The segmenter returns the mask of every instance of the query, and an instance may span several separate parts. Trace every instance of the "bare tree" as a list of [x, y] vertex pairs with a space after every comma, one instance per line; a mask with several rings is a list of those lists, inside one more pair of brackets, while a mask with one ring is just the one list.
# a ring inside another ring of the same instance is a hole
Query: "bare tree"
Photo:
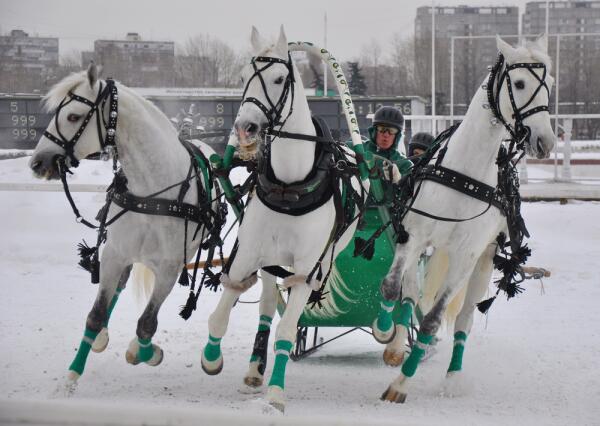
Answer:
[[199, 34], [189, 38], [179, 50], [176, 60], [176, 81], [183, 86], [216, 86], [226, 87], [237, 86], [239, 82], [239, 72], [242, 66], [241, 55], [237, 53], [226, 43], [207, 34]]

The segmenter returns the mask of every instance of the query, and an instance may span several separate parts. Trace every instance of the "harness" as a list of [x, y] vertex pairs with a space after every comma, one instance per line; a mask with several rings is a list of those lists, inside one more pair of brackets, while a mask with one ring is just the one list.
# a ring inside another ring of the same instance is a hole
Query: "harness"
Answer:
[[[43, 135], [64, 149], [69, 162], [68, 166], [63, 156], [58, 158], [58, 168], [64, 191], [78, 221], [98, 232], [96, 245], [90, 248], [84, 240], [78, 246], [81, 259], [79, 264], [92, 274], [92, 283], [98, 283], [100, 277], [99, 246], [106, 241], [108, 227], [129, 211], [138, 213], [179, 218], [184, 220], [185, 231], [183, 269], [179, 279], [179, 284], [188, 285], [189, 279], [186, 267], [188, 222], [196, 223], [195, 240], [202, 225], [201, 246], [197, 253], [197, 261], [200, 256], [201, 249], [209, 249], [209, 254], [204, 270], [203, 283], [207, 275], [212, 279], [214, 274], [208, 270], [216, 247], [223, 248], [220, 233], [226, 219], [227, 210], [225, 204], [219, 200], [221, 196], [219, 187], [213, 184], [214, 179], [208, 161], [199, 148], [187, 141], [180, 141], [190, 155], [190, 165], [185, 179], [144, 197], [135, 195], [128, 190], [126, 176], [117, 165], [118, 155], [116, 144], [116, 132], [118, 112], [118, 98], [117, 87], [112, 79], [107, 79], [104, 88], [101, 80], [97, 97], [94, 102], [72, 93], [60, 103], [55, 114], [55, 121], [58, 137], [46, 130]], [[75, 146], [95, 112], [98, 138], [103, 152], [112, 151], [114, 178], [107, 190], [106, 202], [97, 215], [98, 225], [93, 224], [81, 216], [70, 193], [66, 177], [67, 173], [71, 173], [68, 167], [77, 167], [79, 162], [74, 153]], [[61, 109], [73, 101], [78, 101], [91, 107], [81, 125], [72, 138], [68, 140], [60, 131], [58, 119]], [[193, 270], [190, 296], [181, 314], [186, 320], [195, 308], [195, 304], [202, 285], [195, 294], [194, 287], [198, 267]], [[183, 202], [190, 188], [192, 180], [196, 182], [198, 205]], [[179, 193], [175, 200], [157, 197], [161, 194], [179, 186]], [[113, 203], [123, 209], [108, 221], [109, 207]], [[105, 120], [103, 113], [107, 102], [109, 102], [108, 120]], [[213, 200], [211, 196], [214, 188], [218, 195]], [[213, 209], [214, 202], [218, 203], [217, 209]], [[204, 179], [205, 186], [202, 185], [201, 175]], [[104, 138], [101, 124], [104, 124]]]
[[270, 145], [266, 145], [259, 160], [256, 189], [258, 198], [270, 209], [277, 212], [295, 216], [301, 216], [320, 207], [330, 200], [334, 193], [334, 182], [332, 182], [333, 165], [336, 160], [336, 152], [331, 146], [334, 142], [325, 123], [321, 118], [313, 117], [313, 121], [318, 136], [323, 138], [323, 143], [317, 143], [313, 168], [305, 179], [301, 181], [287, 184], [278, 180], [275, 176], [270, 163]]

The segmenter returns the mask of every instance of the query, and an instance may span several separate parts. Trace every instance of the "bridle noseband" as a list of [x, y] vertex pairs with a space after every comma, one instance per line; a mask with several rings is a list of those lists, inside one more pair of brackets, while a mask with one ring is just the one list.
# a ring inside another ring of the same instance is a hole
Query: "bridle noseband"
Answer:
[[[503, 124], [510, 134], [512, 138], [520, 144], [530, 135], [530, 131], [529, 127], [523, 124], [523, 120], [530, 116], [543, 111], [549, 111], [548, 105], [544, 105], [524, 110], [531, 104], [538, 94], [542, 87], [546, 89], [549, 99], [550, 95], [550, 91], [545, 81], [547, 74], [547, 69], [545, 64], [541, 63], [520, 63], [510, 64], [506, 63], [503, 55], [499, 54], [497, 61], [490, 73], [487, 85], [487, 92], [488, 102], [494, 116], [498, 120]], [[525, 104], [520, 107], [517, 106], [513, 93], [513, 85], [510, 76], [510, 71], [519, 68], [525, 68], [539, 81], [539, 85]], [[509, 124], [502, 115], [500, 108], [500, 91], [506, 78], [509, 98], [513, 111], [512, 117], [515, 121], [514, 127]], [[533, 70], [537, 68], [543, 69], [542, 77], [540, 78]], [[502, 69], [502, 74], [498, 75]]]
[[[58, 137], [46, 130], [43, 135], [48, 139], [64, 149], [66, 156], [70, 161], [70, 166], [77, 167], [80, 161], [74, 155], [75, 146], [87, 126], [92, 117], [95, 112], [98, 136], [101, 147], [103, 151], [110, 147], [116, 148], [115, 141], [118, 113], [118, 99], [117, 88], [113, 79], [107, 79], [105, 88], [100, 80], [97, 98], [94, 102], [88, 99], [70, 92], [61, 102], [56, 110], [54, 118], [56, 130]], [[83, 122], [70, 140], [65, 137], [60, 130], [58, 118], [61, 109], [73, 101], [77, 101], [88, 105], [90, 109], [84, 118]], [[103, 112], [107, 101], [109, 101], [109, 111], [108, 122], [104, 117]], [[105, 137], [102, 136], [102, 124], [104, 124]]]
[[[294, 85], [295, 81], [291, 56], [288, 51], [288, 61], [278, 58], [261, 56], [253, 57], [251, 63], [254, 70], [253, 74], [246, 83], [242, 97], [242, 106], [246, 103], [250, 102], [257, 106], [263, 113], [268, 121], [268, 126], [267, 130], [273, 130], [276, 125], [282, 127], [292, 113], [294, 97]], [[274, 103], [269, 96], [262, 72], [276, 63], [285, 65], [288, 71], [282, 92], [278, 100]], [[251, 82], [255, 77], [258, 77], [264, 94], [269, 105], [267, 106], [258, 99], [254, 97], [246, 97], [246, 93]], [[290, 111], [282, 122], [282, 113], [289, 95], [291, 95], [291, 100]], [[260, 68], [256, 64], [260, 62], [267, 64]]]

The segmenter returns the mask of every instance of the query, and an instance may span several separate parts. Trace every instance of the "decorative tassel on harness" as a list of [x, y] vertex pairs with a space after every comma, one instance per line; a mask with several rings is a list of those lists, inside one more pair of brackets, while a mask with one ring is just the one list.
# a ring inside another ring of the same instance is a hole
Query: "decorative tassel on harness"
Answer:
[[92, 274], [92, 283], [99, 283], [99, 271], [100, 263], [98, 259], [98, 246], [90, 247], [88, 246], [85, 240], [81, 240], [84, 242], [78, 244], [77, 249], [79, 255], [81, 259], [78, 263], [81, 267]]

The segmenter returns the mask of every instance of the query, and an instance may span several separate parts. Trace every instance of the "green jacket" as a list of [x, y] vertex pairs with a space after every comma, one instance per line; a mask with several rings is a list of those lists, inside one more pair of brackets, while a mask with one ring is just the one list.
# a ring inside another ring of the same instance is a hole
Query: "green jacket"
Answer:
[[390, 149], [386, 150], [382, 150], [377, 147], [376, 143], [371, 140], [369, 140], [364, 143], [365, 150], [377, 155], [385, 158], [396, 164], [402, 176], [408, 174], [414, 164], [410, 160], [405, 157], [396, 149], [397, 143], [393, 145]]

